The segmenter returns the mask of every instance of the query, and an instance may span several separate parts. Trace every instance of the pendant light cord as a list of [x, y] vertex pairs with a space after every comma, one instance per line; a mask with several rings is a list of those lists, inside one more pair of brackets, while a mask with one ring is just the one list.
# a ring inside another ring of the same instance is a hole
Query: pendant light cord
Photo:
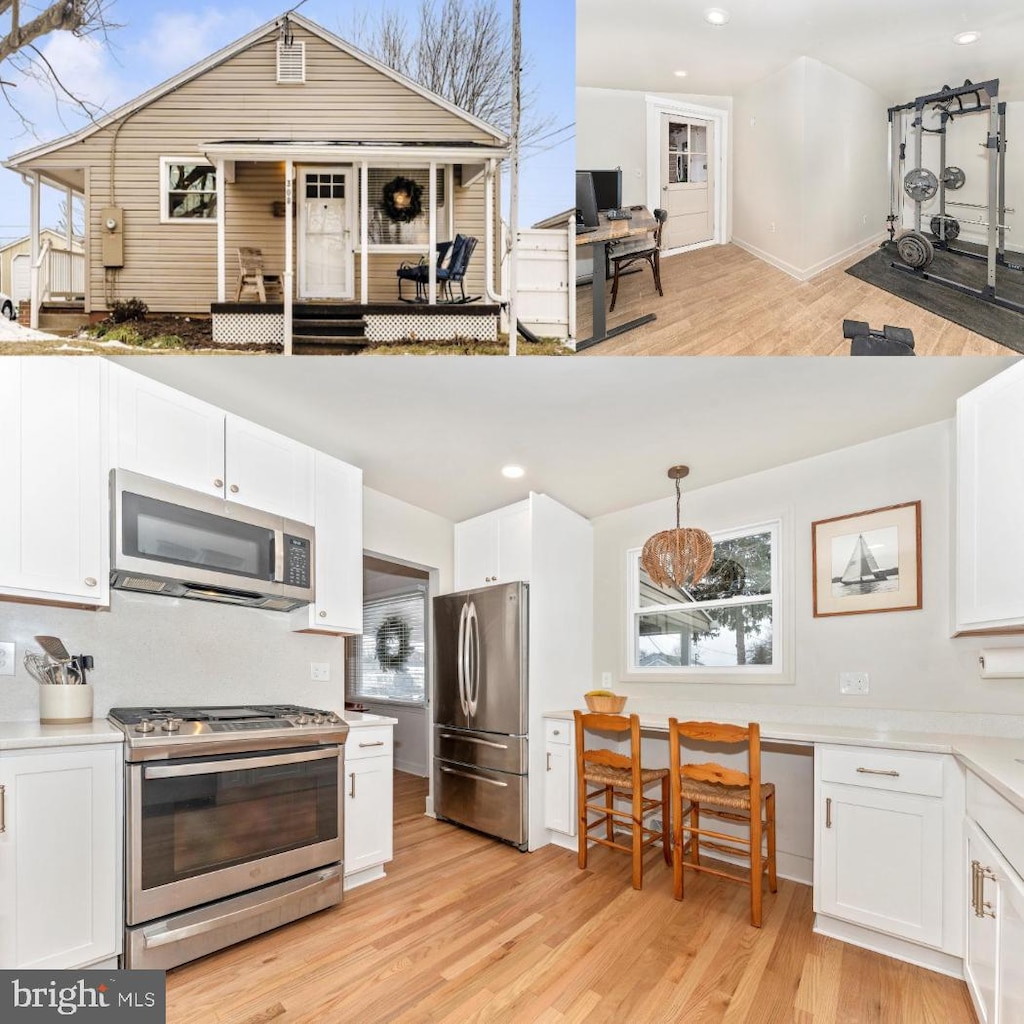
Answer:
[[676, 529], [679, 531], [681, 522], [680, 514], [681, 490], [680, 479], [677, 477], [675, 481], [676, 497]]

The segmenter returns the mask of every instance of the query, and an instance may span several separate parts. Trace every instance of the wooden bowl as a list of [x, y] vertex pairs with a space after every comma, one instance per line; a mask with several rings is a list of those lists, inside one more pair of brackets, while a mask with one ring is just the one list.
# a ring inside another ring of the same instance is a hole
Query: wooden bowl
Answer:
[[596, 713], [606, 713], [617, 714], [622, 711], [627, 701], [627, 697], [616, 695], [607, 696], [599, 695], [593, 696], [589, 695], [585, 695], [585, 701], [589, 710]]

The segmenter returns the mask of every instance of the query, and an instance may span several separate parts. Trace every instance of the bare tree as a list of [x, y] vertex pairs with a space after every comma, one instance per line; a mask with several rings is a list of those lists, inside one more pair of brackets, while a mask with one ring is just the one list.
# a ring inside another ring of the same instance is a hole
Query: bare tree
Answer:
[[[9, 16], [6, 33], [0, 36], [0, 71], [13, 71], [25, 79], [43, 82], [51, 88], [58, 103], [69, 103], [81, 113], [93, 118], [98, 112], [96, 108], [67, 88], [61, 80], [59, 72], [36, 45], [36, 41], [56, 31], [68, 31], [80, 36], [106, 32], [111, 26], [106, 15], [109, 0], [55, 0], [28, 21], [22, 21], [21, 0], [0, 0], [0, 17]], [[0, 74], [0, 93], [28, 130], [32, 127], [24, 112], [18, 105], [10, 91], [16, 84]]]
[[[381, 61], [470, 113], [507, 131], [511, 128], [512, 111], [510, 26], [496, 0], [420, 0], [418, 10], [411, 14], [405, 9], [382, 4], [374, 15], [365, 14], [357, 19], [347, 33], [355, 44]], [[551, 127], [551, 118], [536, 115], [536, 95], [529, 88], [522, 93], [523, 127], [520, 134], [524, 142]], [[522, 66], [524, 79], [529, 78], [531, 63], [527, 57]]]

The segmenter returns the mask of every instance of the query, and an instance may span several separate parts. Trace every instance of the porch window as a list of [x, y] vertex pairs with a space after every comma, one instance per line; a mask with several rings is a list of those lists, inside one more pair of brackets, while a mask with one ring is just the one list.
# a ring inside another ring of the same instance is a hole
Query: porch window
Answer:
[[187, 159], [161, 158], [161, 221], [165, 223], [175, 223], [187, 221], [216, 221], [218, 216], [216, 170], [213, 165], [196, 163]]
[[[370, 167], [368, 173], [368, 241], [371, 246], [425, 248], [429, 243], [429, 168], [382, 168]], [[421, 212], [410, 221], [395, 220], [389, 215], [384, 191], [398, 179], [409, 179], [420, 189], [418, 196]], [[438, 240], [448, 240], [450, 232], [445, 168], [438, 167], [436, 174]]]

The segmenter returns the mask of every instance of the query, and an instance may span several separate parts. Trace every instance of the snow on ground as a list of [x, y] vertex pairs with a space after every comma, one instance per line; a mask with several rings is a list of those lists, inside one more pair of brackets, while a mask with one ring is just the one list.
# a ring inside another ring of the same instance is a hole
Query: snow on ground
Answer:
[[0, 341], [16, 342], [21, 341], [58, 340], [57, 336], [28, 328], [21, 325], [4, 317], [0, 317]]

